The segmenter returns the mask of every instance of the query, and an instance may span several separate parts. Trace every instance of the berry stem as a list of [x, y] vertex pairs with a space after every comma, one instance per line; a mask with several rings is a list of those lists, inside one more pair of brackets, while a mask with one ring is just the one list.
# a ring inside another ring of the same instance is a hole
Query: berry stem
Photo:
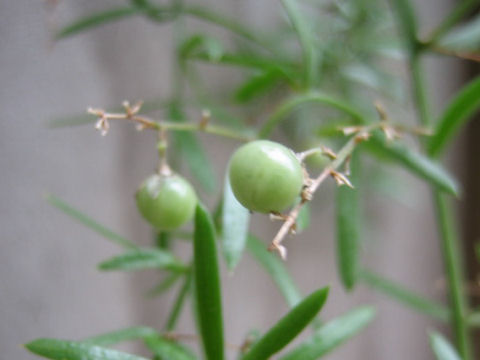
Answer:
[[137, 124], [137, 129], [140, 130], [149, 129], [169, 131], [194, 131], [203, 132], [214, 135], [233, 139], [245, 142], [248, 141], [254, 140], [254, 137], [225, 127], [210, 124], [205, 121], [205, 117], [203, 114], [199, 123], [182, 123], [160, 120], [155, 120], [137, 114], [142, 106], [140, 102], [131, 107], [128, 102], [124, 102], [125, 113], [108, 113], [102, 109], [90, 108], [86, 111], [98, 117], [98, 121], [96, 125], [97, 129], [101, 130], [103, 135], [105, 135], [109, 128], [108, 120], [128, 120]]
[[313, 195], [324, 181], [330, 176], [334, 176], [337, 174], [337, 170], [344, 162], [348, 160], [356, 147], [359, 143], [369, 138], [369, 132], [378, 126], [378, 123], [361, 130], [350, 139], [337, 154], [335, 159], [314, 179], [309, 182], [307, 178], [308, 185], [303, 190], [301, 196], [301, 201], [291, 210], [289, 214], [285, 216], [285, 221], [274, 238], [268, 248], [269, 251], [277, 251], [282, 259], [286, 260], [287, 250], [281, 243], [286, 236], [294, 229], [300, 211], [305, 204], [312, 199]]
[[169, 176], [173, 174], [170, 167], [168, 164], [167, 154], [168, 142], [166, 131], [163, 127], [160, 127], [158, 131], [158, 138], [157, 147], [159, 155], [158, 173], [163, 176]]

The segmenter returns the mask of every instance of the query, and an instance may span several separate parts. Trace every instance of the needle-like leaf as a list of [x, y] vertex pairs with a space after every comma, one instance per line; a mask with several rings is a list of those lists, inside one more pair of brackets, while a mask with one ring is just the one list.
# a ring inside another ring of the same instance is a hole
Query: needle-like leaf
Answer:
[[283, 360], [314, 360], [326, 354], [342, 344], [349, 339], [358, 333], [372, 321], [375, 315], [375, 311], [373, 307], [366, 306], [355, 309], [325, 324], [316, 330], [313, 336], [308, 340], [300, 345], [284, 356], [279, 359]]
[[285, 299], [288, 305], [292, 307], [300, 301], [302, 297], [298, 289], [286, 268], [284, 263], [275, 255], [266, 250], [266, 245], [257, 238], [252, 235], [249, 235], [247, 243], [247, 248], [252, 255], [265, 269], [272, 278]]
[[223, 254], [229, 270], [233, 270], [241, 258], [247, 241], [248, 231], [250, 216], [249, 210], [244, 207], [238, 202], [233, 193], [230, 184], [228, 173], [225, 180], [222, 210], [222, 232]]
[[86, 343], [77, 342], [54, 339], [37, 339], [25, 345], [28, 350], [37, 355], [53, 360], [147, 360], [145, 358], [106, 348]]
[[243, 356], [242, 360], [264, 360], [268, 359], [274, 354], [278, 352], [297, 336], [314, 318], [323, 306], [328, 295], [328, 287], [314, 292], [308, 296], [298, 304], [254, 344], [252, 348]]
[[215, 233], [213, 223], [209, 213], [201, 204], [197, 204], [195, 219], [194, 246], [194, 268], [195, 294], [198, 313], [199, 328], [201, 333], [204, 351], [207, 359], [223, 360], [224, 356], [223, 328], [221, 295]]
[[436, 332], [430, 332], [430, 344], [435, 355], [437, 360], [461, 360], [461, 358], [455, 349], [446, 338], [442, 335]]
[[480, 107], [480, 75], [463, 88], [448, 104], [437, 124], [434, 135], [430, 139], [428, 143], [428, 151], [431, 156], [439, 156], [441, 153], [449, 142], [465, 123]]
[[114, 257], [104, 261], [98, 265], [100, 270], [109, 271], [113, 270], [132, 271], [151, 269], [162, 269], [180, 272], [186, 271], [189, 268], [169, 252], [153, 248], [151, 249], [137, 249]]
[[137, 247], [133, 242], [116, 233], [100, 224], [80, 211], [74, 208], [59, 198], [48, 193], [45, 197], [48, 202], [55, 207], [60, 210], [67, 215], [106, 238], [111, 241], [120, 245], [127, 248], [132, 248], [136, 249]]

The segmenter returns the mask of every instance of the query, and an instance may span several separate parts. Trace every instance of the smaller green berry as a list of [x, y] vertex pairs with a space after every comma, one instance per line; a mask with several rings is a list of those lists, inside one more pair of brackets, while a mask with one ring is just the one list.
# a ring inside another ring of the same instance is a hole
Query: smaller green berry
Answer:
[[172, 230], [177, 228], [189, 221], [193, 216], [197, 200], [195, 192], [191, 185], [182, 177], [178, 175], [169, 175], [167, 176], [155, 174], [149, 177], [145, 180], [136, 194], [136, 201], [138, 209], [141, 214], [151, 225], [160, 230]]
[[235, 152], [230, 161], [229, 176], [232, 189], [235, 196], [240, 203], [250, 210], [263, 213], [280, 212], [294, 203], [295, 199], [299, 196], [303, 185], [303, 171], [300, 162], [292, 151], [281, 144], [265, 140], [258, 140], [245, 144]]

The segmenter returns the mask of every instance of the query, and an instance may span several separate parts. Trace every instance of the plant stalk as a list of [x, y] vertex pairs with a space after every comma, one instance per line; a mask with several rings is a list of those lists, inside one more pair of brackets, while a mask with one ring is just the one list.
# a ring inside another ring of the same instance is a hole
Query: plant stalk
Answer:
[[442, 249], [449, 288], [449, 294], [452, 310], [452, 316], [451, 321], [459, 353], [464, 360], [468, 360], [472, 358], [467, 319], [467, 301], [464, 290], [463, 281], [464, 277], [463, 270], [463, 264], [461, 260], [458, 243], [459, 243], [457, 233], [454, 222], [454, 215], [451, 210], [451, 207], [445, 195], [441, 194], [437, 189], [433, 193], [436, 210], [437, 220], [439, 228]]
[[[467, 300], [462, 285], [464, 279], [460, 252], [458, 251], [459, 243], [457, 232], [454, 224], [453, 213], [450, 205], [443, 194], [438, 190], [433, 190], [434, 205], [439, 229], [441, 246], [448, 283], [450, 304], [452, 311], [451, 323], [454, 333], [458, 350], [463, 360], [471, 360], [471, 347], [468, 330], [467, 316]], [[424, 72], [421, 66], [421, 59], [420, 52], [415, 52], [410, 55], [410, 64], [411, 72], [412, 90], [420, 124], [424, 126], [429, 126], [431, 117], [430, 112], [424, 77]]]
[[420, 54], [418, 52], [411, 54], [409, 60], [411, 72], [412, 92], [413, 92], [416, 108], [421, 125], [425, 127], [429, 127], [431, 117], [429, 111], [429, 105], [427, 93], [426, 83], [424, 77], [425, 72], [422, 66]]

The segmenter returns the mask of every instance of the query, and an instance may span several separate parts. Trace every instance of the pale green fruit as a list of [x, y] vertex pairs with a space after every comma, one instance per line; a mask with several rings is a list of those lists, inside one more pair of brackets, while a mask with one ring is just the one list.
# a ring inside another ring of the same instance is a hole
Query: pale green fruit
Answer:
[[300, 194], [303, 184], [303, 172], [300, 162], [292, 151], [281, 144], [265, 140], [257, 140], [244, 145], [235, 152], [230, 161], [229, 174], [231, 186], [235, 196], [240, 203], [250, 210], [263, 213], [280, 212], [294, 203], [296, 199]]
[[178, 175], [163, 176], [155, 174], [146, 179], [136, 194], [136, 201], [138, 209], [142, 216], [154, 227], [161, 230], [172, 230], [177, 228], [189, 221], [193, 216], [197, 202], [197, 198], [194, 190], [190, 184], [182, 177]]

